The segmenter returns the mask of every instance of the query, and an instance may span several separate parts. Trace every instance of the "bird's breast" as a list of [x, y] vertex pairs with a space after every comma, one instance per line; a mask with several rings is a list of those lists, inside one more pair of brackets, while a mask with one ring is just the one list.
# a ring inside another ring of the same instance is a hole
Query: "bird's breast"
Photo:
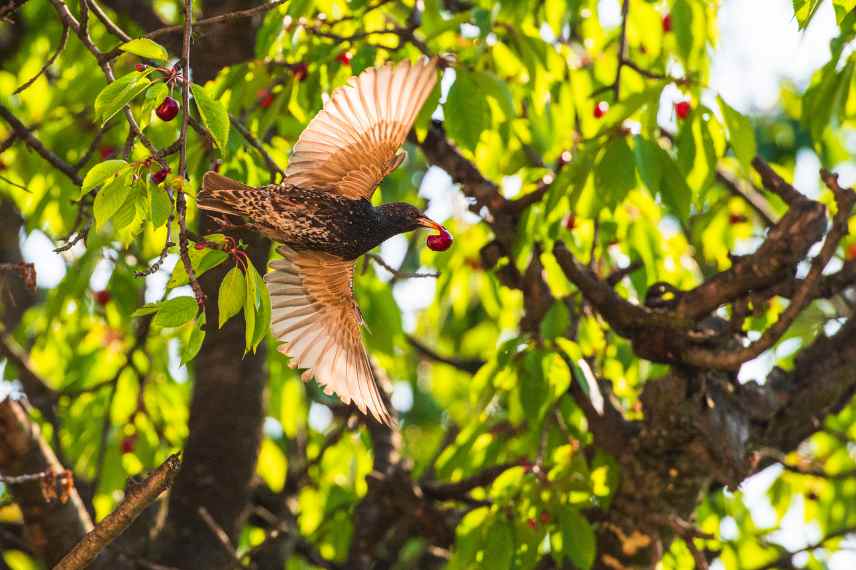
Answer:
[[272, 217], [276, 220], [274, 226], [281, 241], [295, 249], [305, 249], [325, 252], [347, 259], [355, 259], [382, 241], [379, 235], [380, 226], [378, 214], [368, 201], [348, 199], [328, 192], [299, 189], [292, 189], [285, 192], [281, 192], [273, 202]]

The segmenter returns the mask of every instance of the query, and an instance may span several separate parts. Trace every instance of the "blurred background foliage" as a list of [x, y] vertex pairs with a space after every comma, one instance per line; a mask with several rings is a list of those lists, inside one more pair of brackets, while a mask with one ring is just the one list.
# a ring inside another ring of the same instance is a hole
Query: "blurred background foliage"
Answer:
[[[743, 116], [709, 88], [712, 49], [718, 43], [717, 2], [630, 0], [626, 19], [603, 23], [604, 2], [589, 0], [418, 1], [338, 0], [291, 0], [256, 17], [253, 56], [202, 79], [193, 112], [212, 135], [188, 134], [188, 224], [196, 227], [193, 196], [204, 172], [212, 168], [254, 186], [271, 182], [271, 169], [228, 118], [240, 121], [281, 168], [296, 138], [331, 90], [365, 68], [387, 61], [439, 53], [450, 63], [414, 130], [407, 163], [382, 183], [377, 202], [406, 201], [440, 213], [457, 240], [448, 253], [429, 252], [418, 234], [397, 238], [377, 252], [402, 272], [438, 271], [437, 279], [407, 279], [366, 260], [355, 287], [366, 322], [368, 350], [389, 381], [399, 418], [402, 450], [416, 475], [457, 482], [498, 464], [526, 459], [471, 495], [447, 554], [447, 568], [535, 568], [543, 556], [576, 568], [591, 568], [596, 556], [594, 510], [608, 507], [619, 476], [614, 460], [593, 447], [585, 416], [568, 389], [575, 382], [592, 391], [588, 369], [603, 381], [606, 396], [631, 419], [640, 417], [640, 389], [668, 368], [636, 357], [630, 344], [587, 307], [550, 252], [559, 240], [603, 277], [634, 262], [640, 266], [615, 286], [620, 295], [640, 304], [655, 281], [688, 290], [761, 242], [766, 224], [759, 213], [721, 181], [723, 171], [744, 186], [757, 179], [749, 164], [757, 152], [791, 180], [798, 150], [809, 147], [830, 170], [852, 160], [856, 106], [853, 1], [833, 0], [840, 35], [831, 42], [831, 58], [806, 85], [783, 84], [775, 113]], [[143, 327], [142, 305], [193, 295], [186, 285], [166, 284], [181, 263], [172, 247], [162, 269], [142, 279], [133, 274], [152, 264], [163, 249], [174, 199], [149, 176], [160, 168], [118, 113], [102, 129], [95, 110], [105, 92], [106, 79], [94, 58], [73, 34], [52, 66], [21, 94], [13, 91], [36, 74], [60, 43], [63, 27], [51, 2], [30, 0], [14, 16], [27, 24], [26, 31], [2, 58], [0, 103], [78, 174], [75, 182], [22, 144], [2, 145], [0, 198], [19, 211], [37, 264], [55, 268], [40, 275], [37, 299], [10, 333], [28, 350], [32, 368], [59, 394], [59, 434], [44, 420], [41, 425], [79, 481], [92, 485], [88, 498], [98, 520], [115, 508], [127, 478], [152, 468], [185, 444], [195, 371], [192, 356], [204, 324], [194, 311]], [[328, 435], [347, 422], [350, 412], [299, 377], [276, 350], [267, 350], [267, 413], [257, 467], [258, 485], [282, 494], [298, 442], [313, 462], [294, 502], [297, 526], [323, 557], [340, 563], [348, 558], [353, 508], [368, 489], [364, 478], [372, 470], [372, 445], [364, 427], [349, 429], [331, 442]], [[855, 405], [849, 405], [771, 475], [766, 495], [776, 515], [759, 522], [742, 493], [711, 489], [696, 509], [696, 523], [712, 539], [697, 541], [722, 568], [761, 568], [783, 554], [775, 533], [795, 502], [820, 535], [856, 525]], [[547, 189], [522, 215], [508, 262], [524, 272], [537, 255], [555, 302], [533, 330], [523, 330], [524, 293], [504, 286], [479, 255], [494, 233], [442, 173], [433, 172], [419, 148], [433, 120], [440, 121], [455, 147], [510, 199]], [[168, 90], [156, 71], [134, 69], [157, 59], [124, 52], [113, 61], [116, 78], [151, 82], [130, 100], [130, 111], [156, 148], [167, 148], [177, 140], [180, 121], [162, 122], [152, 112]], [[789, 368], [800, 349], [842, 318], [842, 308], [819, 300], [802, 315], [763, 365]], [[125, 160], [117, 180], [118, 203], [105, 206], [81, 191], [81, 179], [108, 160]], [[675, 540], [661, 562], [663, 568], [692, 568], [694, 559], [683, 541]], [[746, 323], [750, 338], [777, 318], [785, 304], [775, 301]], [[123, 43], [90, 14], [90, 38], [105, 52]], [[425, 545], [415, 534], [402, 551], [396, 568], [417, 567]], [[799, 559], [808, 568], [825, 568], [840, 536]], [[235, 545], [243, 553], [264, 540], [267, 533], [250, 519]], [[150, 6], [168, 25], [182, 23], [181, 6], [172, 0], [156, 0]], [[2, 558], [11, 569], [39, 567], [23, 550], [7, 549]], [[805, 27], [821, 1], [794, 0], [795, 19]], [[856, 219], [835, 263], [856, 255]], [[58, 255], [51, 251], [84, 227], [87, 238]], [[14, 503], [5, 500], [0, 520], [12, 524], [21, 516]], [[124, 15], [107, 11], [136, 38], [144, 32]], [[771, 216], [786, 210], [775, 195], [764, 193]], [[14, 393], [19, 371], [0, 363]], [[296, 556], [286, 564], [290, 570], [314, 566]], [[12, 127], [0, 121], [0, 141], [13, 136]], [[166, 155], [174, 185], [178, 156]], [[831, 194], [823, 189], [817, 199], [831, 205]], [[806, 475], [808, 465], [832, 476]], [[13, 35], [8, 21], [0, 35]]]

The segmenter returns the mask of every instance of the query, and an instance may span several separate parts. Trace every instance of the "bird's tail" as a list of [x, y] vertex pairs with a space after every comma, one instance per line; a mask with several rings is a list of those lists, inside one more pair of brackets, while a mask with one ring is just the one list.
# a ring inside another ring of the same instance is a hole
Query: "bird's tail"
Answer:
[[257, 189], [209, 170], [203, 177], [202, 188], [197, 195], [197, 206], [203, 210], [250, 217], [255, 217], [266, 210], [269, 199], [269, 193], [263, 189]]

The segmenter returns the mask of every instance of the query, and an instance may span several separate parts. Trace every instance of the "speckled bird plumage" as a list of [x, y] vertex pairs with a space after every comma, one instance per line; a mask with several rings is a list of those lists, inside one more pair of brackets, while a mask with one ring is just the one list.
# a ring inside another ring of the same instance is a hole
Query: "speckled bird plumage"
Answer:
[[314, 377], [329, 393], [335, 393], [346, 403], [353, 401], [360, 410], [387, 424], [391, 423], [362, 342], [360, 327], [363, 322], [353, 294], [354, 260], [393, 235], [423, 227], [441, 228], [409, 204], [397, 203], [373, 207], [369, 200], [380, 181], [403, 162], [405, 155], [400, 149], [418, 113], [436, 83], [435, 61], [424, 59], [416, 63], [404, 62], [369, 69], [336, 91], [303, 132], [294, 146], [282, 184], [255, 188], [212, 172], [206, 173], [197, 201], [200, 209], [245, 217], [251, 228], [284, 245], [278, 249], [284, 258], [271, 263], [272, 271], [265, 276], [271, 297], [273, 335], [283, 343], [278, 350], [291, 357], [290, 366], [304, 369], [304, 381]]

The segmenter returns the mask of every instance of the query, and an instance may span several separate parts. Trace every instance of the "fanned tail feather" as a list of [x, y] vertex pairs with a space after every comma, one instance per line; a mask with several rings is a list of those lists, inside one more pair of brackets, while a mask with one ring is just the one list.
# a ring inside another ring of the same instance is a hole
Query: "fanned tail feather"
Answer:
[[257, 189], [209, 170], [203, 177], [202, 188], [197, 195], [197, 205], [200, 209], [228, 214], [244, 216], [252, 218], [257, 216], [265, 211], [269, 202], [269, 193], [263, 189]]

